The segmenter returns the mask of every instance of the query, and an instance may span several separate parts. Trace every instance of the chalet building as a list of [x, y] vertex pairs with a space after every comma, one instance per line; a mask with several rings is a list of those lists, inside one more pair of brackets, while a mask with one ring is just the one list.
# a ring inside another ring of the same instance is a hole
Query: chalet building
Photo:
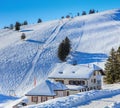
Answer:
[[67, 90], [68, 88], [63, 84], [59, 82], [52, 82], [48, 80], [47, 80], [43, 82], [39, 85], [34, 88], [25, 95], [27, 96], [29, 101], [28, 104], [31, 105], [29, 104], [34, 104], [37, 103], [35, 104], [39, 103], [52, 99], [59, 97], [67, 96], [68, 94], [67, 95]]
[[55, 66], [55, 68], [49, 76], [49, 79], [53, 80], [54, 82], [47, 80], [43, 82], [39, 85], [34, 88], [25, 95], [27, 96], [29, 101], [28, 104], [32, 104], [39, 103], [52, 99], [59, 97], [67, 96], [73, 94], [77, 93], [91, 90], [95, 89], [97, 90], [101, 89], [102, 85], [102, 75], [104, 75], [104, 73], [102, 69], [96, 65], [94, 65], [91, 67], [89, 67], [85, 65], [74, 65], [63, 63], [65, 64], [57, 64], [57, 66]]
[[69, 94], [74, 94], [79, 92], [88, 91], [94, 89], [100, 90], [102, 86], [102, 75], [104, 75], [104, 73], [102, 69], [96, 65], [94, 65], [91, 67], [83, 65], [76, 65], [66, 64], [66, 63], [62, 65], [61, 64], [57, 64], [56, 68], [53, 71], [49, 76], [49, 77], [47, 78], [52, 79], [57, 82], [60, 82], [64, 84], [68, 87], [69, 91], [68, 95]]

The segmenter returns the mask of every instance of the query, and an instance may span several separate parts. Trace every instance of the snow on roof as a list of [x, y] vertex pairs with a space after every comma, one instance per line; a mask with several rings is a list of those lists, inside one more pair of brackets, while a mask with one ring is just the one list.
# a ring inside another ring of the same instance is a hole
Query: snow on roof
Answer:
[[93, 65], [94, 70], [99, 70], [100, 71], [102, 75], [106, 75], [105, 74], [102, 68], [94, 64]]
[[53, 87], [54, 85], [53, 89], [56, 90], [67, 90], [69, 89], [65, 86], [67, 85], [65, 85], [60, 82], [54, 82]]
[[93, 65], [94, 70], [104, 70], [98, 66], [94, 64]]
[[79, 90], [85, 88], [84, 86], [71, 85], [65, 85], [67, 86], [69, 90]]
[[84, 66], [82, 65], [74, 65], [74, 66], [70, 64], [64, 63], [60, 64], [57, 64], [52, 72], [49, 76], [49, 78], [85, 78], [85, 79], [90, 77], [94, 71], [93, 68], [89, 67], [85, 65]]
[[26, 96], [33, 95], [34, 96], [38, 95], [39, 96], [55, 96], [56, 95], [52, 87], [52, 83], [48, 80], [45, 81], [41, 83], [41, 84], [34, 88], [26, 94]]
[[67, 90], [68, 88], [63, 84], [59, 82], [52, 82], [48, 80], [47, 80], [43, 82], [39, 85], [30, 91], [26, 94], [27, 96], [32, 95], [37, 96], [35, 95], [42, 96], [52, 96], [56, 95], [54, 91], [57, 90]]

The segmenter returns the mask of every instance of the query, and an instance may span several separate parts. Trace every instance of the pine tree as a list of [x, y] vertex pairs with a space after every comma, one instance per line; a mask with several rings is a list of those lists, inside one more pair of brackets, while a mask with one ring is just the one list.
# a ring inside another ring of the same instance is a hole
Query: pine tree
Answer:
[[109, 58], [108, 58], [106, 63], [105, 66], [105, 70], [106, 76], [105, 81], [108, 83], [114, 83], [115, 81], [115, 60], [116, 62], [115, 58], [116, 60], [115, 53], [116, 53], [113, 47], [112, 50], [111, 50]]
[[61, 42], [63, 43], [60, 43], [58, 50], [58, 56], [61, 61], [65, 61], [66, 55], [63, 53], [65, 53], [64, 46], [64, 41]]
[[120, 82], [120, 46], [119, 46], [116, 53], [117, 62], [116, 63], [117, 67], [116, 76], [116, 81], [119, 82]]
[[70, 52], [71, 47], [69, 38], [67, 36], [64, 41], [65, 46], [64, 47], [66, 57]]
[[85, 10], [84, 12], [83, 10], [82, 15], [86, 15], [87, 14]]
[[58, 56], [61, 61], [65, 61], [66, 59], [66, 58], [70, 52], [71, 46], [70, 41], [68, 37], [66, 37], [65, 40], [62, 41], [59, 46], [58, 51]]
[[25, 21], [24, 20], [23, 25], [28, 25], [28, 23], [29, 22]]
[[94, 9], [90, 9], [89, 12], [89, 14], [91, 14], [95, 13], [95, 10]]
[[107, 83], [112, 83], [119, 82], [120, 80], [120, 46], [117, 50], [116, 52], [112, 47], [112, 49], [110, 55], [105, 65], [105, 69], [106, 77], [105, 79]]
[[12, 30], [14, 28], [13, 24], [10, 24], [10, 29]]
[[16, 31], [20, 30], [20, 28], [21, 24], [18, 22], [17, 21], [15, 25], [15, 29]]
[[37, 23], [41, 23], [43, 21], [39, 18], [37, 22]]
[[77, 16], [80, 16], [80, 13], [78, 11]]

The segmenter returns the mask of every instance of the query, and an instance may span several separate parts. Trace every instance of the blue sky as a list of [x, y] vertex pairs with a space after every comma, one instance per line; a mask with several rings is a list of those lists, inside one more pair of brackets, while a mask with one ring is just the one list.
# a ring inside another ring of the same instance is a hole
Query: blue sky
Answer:
[[36, 23], [38, 19], [39, 18], [40, 18], [44, 21], [57, 19], [70, 13], [73, 13], [74, 16], [77, 12], [81, 12], [80, 13], [84, 10], [88, 12], [90, 8], [91, 9], [93, 8], [96, 10], [100, 11], [107, 10], [111, 9], [120, 8], [120, 0], [0, 0], [0, 27], [8, 26], [12, 23], [13, 24], [17, 21], [22, 22], [27, 19], [28, 23]]

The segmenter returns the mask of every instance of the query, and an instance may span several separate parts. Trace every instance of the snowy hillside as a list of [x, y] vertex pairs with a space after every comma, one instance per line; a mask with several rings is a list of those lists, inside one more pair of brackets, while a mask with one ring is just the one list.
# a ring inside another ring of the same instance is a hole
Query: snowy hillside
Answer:
[[[43, 79], [47, 78], [48, 74], [53, 70], [56, 65], [56, 63], [60, 62], [57, 56], [57, 50], [58, 46], [63, 39], [67, 36], [71, 41], [72, 46], [72, 50], [71, 54], [68, 58], [68, 63], [70, 63], [75, 60], [80, 64], [86, 64], [91, 63], [100, 62], [100, 64], [103, 64], [107, 57], [111, 48], [113, 47], [116, 48], [119, 46], [120, 38], [119, 33], [120, 35], [120, 11], [118, 8], [117, 10], [113, 10], [95, 14], [78, 17], [76, 17], [72, 19], [66, 19], [58, 20], [31, 25], [29, 25], [21, 27], [20, 33], [12, 30], [2, 29], [0, 31], [0, 88], [0, 93], [9, 94], [10, 90], [15, 90], [16, 95], [22, 95], [32, 88], [33, 88], [34, 80], [35, 77], [38, 85]], [[26, 39], [25, 41], [21, 40], [21, 34], [24, 32], [26, 35]]]

